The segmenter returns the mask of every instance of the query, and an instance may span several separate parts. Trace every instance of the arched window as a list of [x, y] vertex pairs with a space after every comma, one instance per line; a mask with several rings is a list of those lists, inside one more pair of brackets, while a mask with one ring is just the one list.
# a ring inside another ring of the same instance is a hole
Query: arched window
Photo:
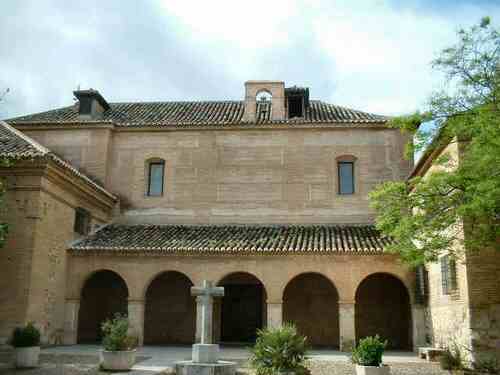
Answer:
[[150, 159], [147, 164], [147, 181], [148, 181], [146, 193], [147, 196], [163, 196], [164, 183], [165, 161], [162, 159]]
[[355, 164], [356, 158], [352, 156], [343, 156], [338, 158], [337, 159], [337, 165], [338, 187], [338, 194], [345, 195], [350, 195], [355, 193]]

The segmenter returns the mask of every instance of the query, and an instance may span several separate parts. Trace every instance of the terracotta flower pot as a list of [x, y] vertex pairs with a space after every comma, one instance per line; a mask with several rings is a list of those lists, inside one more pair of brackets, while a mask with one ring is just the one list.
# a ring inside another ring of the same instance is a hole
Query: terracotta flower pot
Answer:
[[15, 348], [15, 366], [18, 368], [30, 368], [38, 366], [39, 359], [40, 347], [38, 346], [31, 347], [19, 347]]
[[107, 370], [122, 371], [131, 369], [135, 363], [136, 357], [136, 349], [128, 351], [112, 351], [100, 350], [100, 364], [103, 369]]

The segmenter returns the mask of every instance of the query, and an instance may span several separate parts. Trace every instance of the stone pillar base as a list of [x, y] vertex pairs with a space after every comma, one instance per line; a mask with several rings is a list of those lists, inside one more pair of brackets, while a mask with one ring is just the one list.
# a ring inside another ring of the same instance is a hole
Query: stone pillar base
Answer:
[[192, 347], [192, 363], [200, 363], [207, 364], [216, 363], [218, 359], [219, 349], [219, 345], [215, 344], [194, 344]]
[[233, 362], [219, 361], [216, 363], [195, 363], [191, 361], [184, 361], [180, 362], [177, 362], [175, 366], [176, 375], [235, 375], [236, 371], [236, 363]]

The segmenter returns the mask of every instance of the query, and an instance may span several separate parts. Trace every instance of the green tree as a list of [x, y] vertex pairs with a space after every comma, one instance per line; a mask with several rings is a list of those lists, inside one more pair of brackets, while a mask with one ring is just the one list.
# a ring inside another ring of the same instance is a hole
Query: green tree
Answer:
[[[447, 250], [452, 256], [461, 257], [461, 249], [479, 250], [488, 247], [500, 248], [500, 85], [500, 32], [492, 26], [489, 17], [484, 17], [479, 24], [459, 31], [457, 44], [443, 50], [432, 63], [434, 68], [444, 73], [445, 81], [444, 89], [431, 95], [426, 112], [396, 118], [391, 121], [392, 126], [400, 128], [404, 132], [414, 132], [414, 142], [407, 147], [408, 156], [425, 147], [425, 155], [440, 154], [433, 163], [443, 166], [424, 178], [416, 177], [404, 182], [391, 181], [380, 185], [370, 195], [371, 204], [377, 212], [376, 223], [378, 229], [395, 240], [386, 250], [400, 254], [405, 261], [415, 265], [435, 260], [439, 254]], [[447, 146], [456, 143], [462, 153], [459, 162], [446, 152], [440, 152]], [[420, 124], [432, 120], [435, 125], [433, 131], [423, 131]]]

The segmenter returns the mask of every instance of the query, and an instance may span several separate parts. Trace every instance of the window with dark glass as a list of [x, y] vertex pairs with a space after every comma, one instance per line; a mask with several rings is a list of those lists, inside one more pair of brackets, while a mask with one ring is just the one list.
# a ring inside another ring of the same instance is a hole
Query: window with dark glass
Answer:
[[441, 272], [442, 290], [444, 295], [448, 295], [457, 290], [457, 286], [456, 271], [456, 261], [447, 255], [440, 258]]
[[416, 301], [422, 304], [426, 303], [428, 296], [428, 272], [424, 266], [421, 265], [416, 268], [415, 272], [416, 280], [416, 290], [415, 288], [416, 296]]
[[354, 163], [352, 162], [340, 161], [342, 162], [338, 162], [338, 170], [339, 190], [339, 194], [354, 194]]
[[82, 235], [87, 235], [90, 231], [90, 227], [91, 217], [90, 213], [86, 210], [82, 208], [77, 208], [75, 209], [74, 232], [75, 232]]
[[165, 165], [163, 161], [159, 161], [155, 162], [149, 162], [148, 181], [148, 185], [147, 196], [161, 196], [163, 193], [164, 169], [164, 165]]

